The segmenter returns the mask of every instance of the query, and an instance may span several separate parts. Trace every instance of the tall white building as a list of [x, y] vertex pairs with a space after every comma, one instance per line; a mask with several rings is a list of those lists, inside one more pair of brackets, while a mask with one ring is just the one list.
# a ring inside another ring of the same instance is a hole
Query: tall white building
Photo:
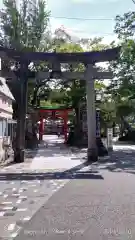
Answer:
[[6, 83], [6, 79], [1, 77], [0, 78], [0, 161], [4, 160], [8, 157], [9, 153], [9, 146], [11, 145], [11, 141], [13, 136], [13, 128], [14, 122], [12, 119], [13, 110], [12, 107], [12, 103], [14, 100], [14, 98]]

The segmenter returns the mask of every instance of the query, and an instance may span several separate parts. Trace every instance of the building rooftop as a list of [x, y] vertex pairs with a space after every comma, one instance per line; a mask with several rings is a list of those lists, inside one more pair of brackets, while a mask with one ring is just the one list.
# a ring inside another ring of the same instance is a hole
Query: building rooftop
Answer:
[[0, 93], [1, 93], [7, 97], [12, 100], [14, 100], [14, 98], [7, 84], [6, 83], [6, 79], [1, 77], [0, 78]]

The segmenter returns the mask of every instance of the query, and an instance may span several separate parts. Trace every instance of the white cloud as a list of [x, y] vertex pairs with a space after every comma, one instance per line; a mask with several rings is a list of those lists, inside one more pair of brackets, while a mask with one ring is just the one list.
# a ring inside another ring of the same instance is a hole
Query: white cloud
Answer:
[[61, 20], [57, 19], [50, 19], [50, 21], [51, 29], [54, 33], [55, 29], [59, 28], [62, 24]]
[[108, 34], [100, 33], [96, 33], [85, 30], [80, 30], [80, 26], [75, 25], [77, 26], [75, 27], [70, 27], [70, 28], [65, 26], [65, 30], [70, 34], [75, 36], [79, 38], [90, 38], [99, 37], [103, 37], [104, 39], [104, 43], [109, 43], [113, 41], [114, 40], [116, 40], [116, 36], [112, 33]]
[[[113, 33], [114, 25], [114, 21], [108, 23], [100, 22], [100, 26], [102, 27], [99, 27], [98, 23], [92, 22], [92, 24], [88, 23], [90, 22], [72, 21], [64, 19], [51, 18], [50, 21], [51, 28], [52, 32], [56, 31], [54, 30], [61, 27], [62, 26], [64, 26], [65, 30], [71, 35], [75, 38], [89, 38], [100, 37], [104, 37], [103, 42], [108, 44], [114, 40], [116, 40], [116, 36]], [[66, 9], [65, 6], [69, 6], [66, 4], [79, 3], [87, 3], [96, 4], [101, 2], [101, 0], [59, 0], [58, 2], [53, 0], [48, 0], [48, 8], [52, 10], [51, 12], [52, 16], [57, 16], [66, 15], [65, 10]], [[120, 0], [102, 0], [103, 3], [118, 1], [122, 1]], [[100, 17], [98, 16], [100, 18], [104, 18], [105, 16]], [[103, 26], [106, 24], [106, 28]]]
[[117, 41], [117, 39], [116, 35], [112, 34], [108, 35], [92, 33], [85, 31], [81, 31], [79, 27], [75, 26], [77, 27], [72, 27], [66, 26], [64, 23], [64, 25], [59, 21], [55, 21], [51, 22], [51, 28], [53, 33], [57, 28], [64, 27], [65, 31], [73, 37], [74, 39], [87, 38], [103, 37], [103, 43], [105, 44], [109, 44], [113, 41]]

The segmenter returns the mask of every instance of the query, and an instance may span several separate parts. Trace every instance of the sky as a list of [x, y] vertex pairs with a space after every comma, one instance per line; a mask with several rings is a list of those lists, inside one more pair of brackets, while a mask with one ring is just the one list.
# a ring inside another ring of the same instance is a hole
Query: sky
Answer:
[[[116, 39], [116, 37], [113, 32], [115, 24], [115, 16], [130, 11], [135, 11], [135, 6], [132, 1], [133, 0], [47, 0], [48, 7], [51, 12], [52, 19], [50, 20], [50, 24], [53, 31], [57, 28], [61, 27], [62, 26], [71, 34], [80, 38], [85, 37], [91, 37], [100, 36], [104, 37], [104, 41], [107, 42], [111, 42], [111, 41]], [[78, 18], [99, 18], [106, 18], [109, 20], [103, 21], [99, 20], [87, 21], [71, 19], [66, 20], [68, 19], [57, 18], [57, 17]]]
[[[67, 32], [75, 37], [83, 38], [87, 38], [98, 36], [104, 37], [104, 42], [108, 43], [112, 41], [117, 39], [113, 32], [115, 24], [115, 19], [116, 15], [121, 15], [126, 12], [131, 11], [135, 11], [135, 4], [133, 4], [132, 0], [47, 0], [47, 6], [51, 13], [50, 24], [52, 31], [59, 27], [63, 26]], [[63, 18], [72, 18], [95, 19], [109, 19], [107, 20], [84, 20], [66, 19]], [[0, 7], [1, 9], [3, 0], [0, 0]]]
[[[49, 11], [50, 9], [51, 15], [50, 22], [50, 26], [53, 32], [59, 27], [63, 26], [66, 31], [74, 37], [83, 38], [104, 37], [104, 43], [109, 43], [114, 40], [116, 40], [116, 37], [113, 32], [115, 24], [115, 19], [116, 15], [121, 15], [129, 11], [135, 11], [135, 4], [133, 4], [132, 0], [47, 0], [47, 7]], [[63, 19], [66, 18], [72, 18], [95, 19], [109, 19], [107, 20], [93, 20], [87, 21], [87, 20]], [[1, 9], [3, 0], [0, 0], [0, 7]]]

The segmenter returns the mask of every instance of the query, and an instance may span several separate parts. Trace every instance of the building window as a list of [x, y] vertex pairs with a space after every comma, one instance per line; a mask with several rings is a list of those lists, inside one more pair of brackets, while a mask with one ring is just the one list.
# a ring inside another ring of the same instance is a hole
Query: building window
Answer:
[[8, 137], [9, 135], [12, 139], [13, 131], [12, 132], [13, 129], [13, 124], [12, 123], [8, 123]]
[[3, 119], [2, 133], [2, 136], [5, 137], [7, 136], [7, 120], [5, 119]]
[[9, 122], [10, 120], [2, 118], [0, 118], [0, 138], [9, 137], [11, 138], [9, 139], [13, 140], [14, 135], [15, 137], [16, 131], [16, 123], [13, 123]]
[[11, 139], [12, 140], [13, 140], [16, 134], [16, 123], [8, 123], [8, 135]]
[[6, 101], [3, 97], [2, 99], [2, 103], [5, 104], [6, 104]]
[[0, 137], [3, 138], [1, 137], [6, 137], [7, 135], [7, 125], [8, 127], [7, 123], [8, 124], [6, 119], [2, 118], [0, 118]]
[[0, 119], [0, 137], [3, 137], [3, 119]]
[[1, 80], [0, 81], [0, 86], [3, 86], [3, 84]]

